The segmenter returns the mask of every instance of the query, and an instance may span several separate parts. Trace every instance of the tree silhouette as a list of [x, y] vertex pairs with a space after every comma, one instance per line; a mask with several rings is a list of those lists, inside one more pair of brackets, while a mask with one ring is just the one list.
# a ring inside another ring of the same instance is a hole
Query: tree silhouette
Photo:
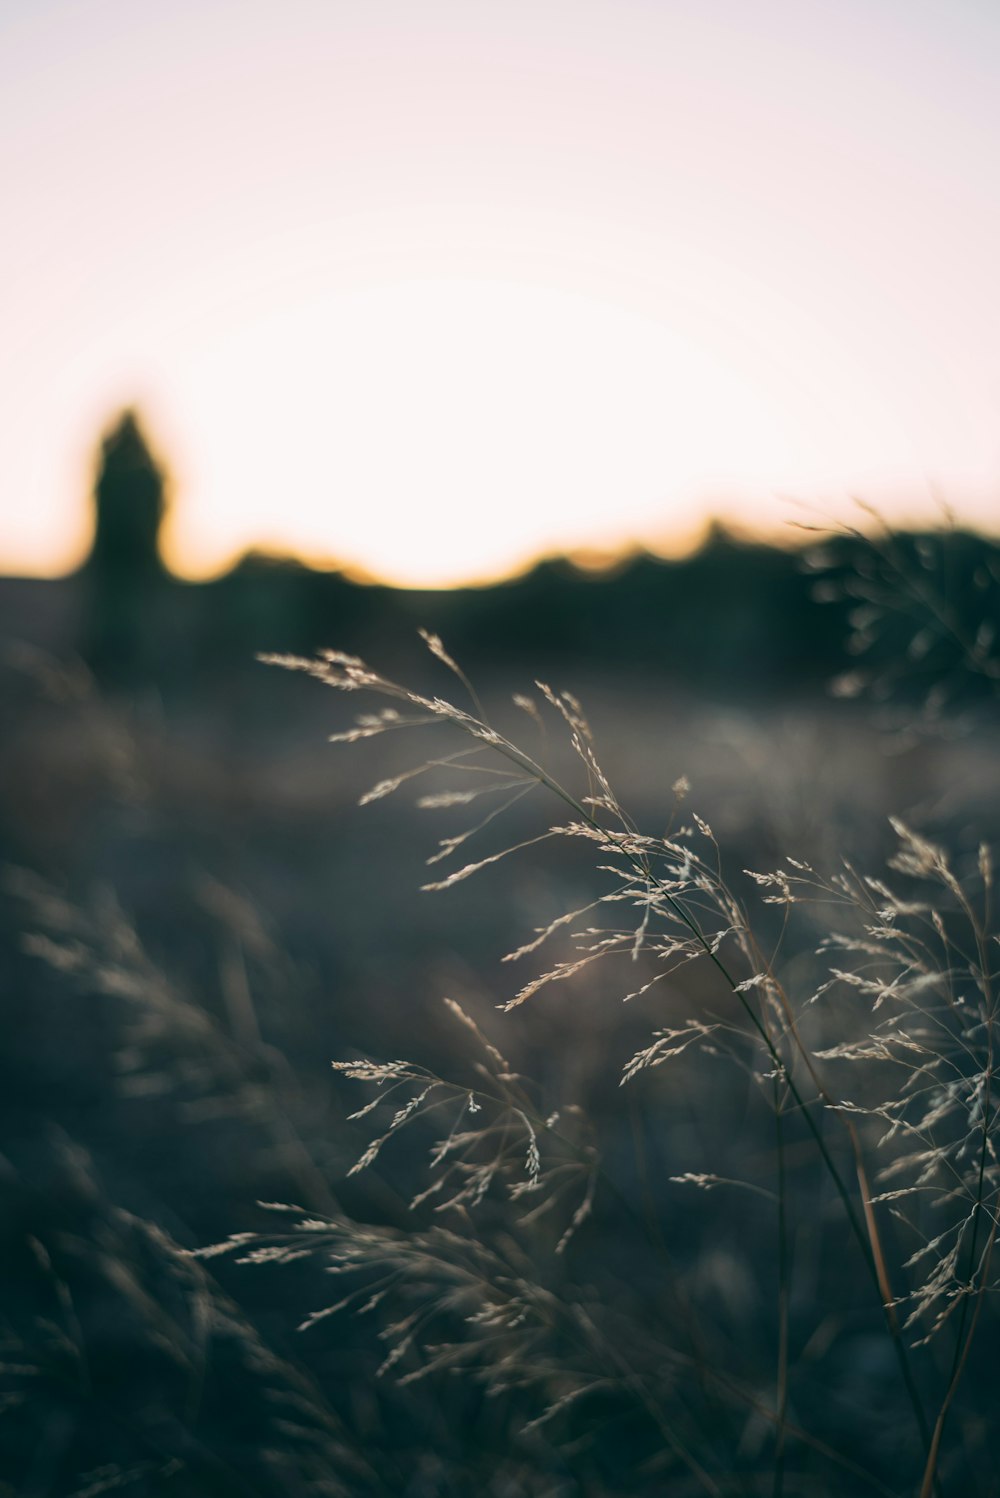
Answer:
[[102, 440], [100, 465], [94, 491], [95, 531], [89, 566], [111, 585], [124, 580], [147, 579], [162, 573], [158, 543], [161, 524], [165, 511], [165, 477], [151, 454], [136, 413], [126, 409]]
[[105, 679], [124, 681], [134, 676], [143, 664], [149, 642], [151, 618], [150, 608], [166, 574], [159, 551], [160, 531], [166, 508], [164, 472], [152, 455], [135, 411], [125, 410], [103, 437], [93, 497], [95, 520], [93, 545], [84, 569], [89, 584], [87, 600], [88, 615], [86, 652], [94, 670]]

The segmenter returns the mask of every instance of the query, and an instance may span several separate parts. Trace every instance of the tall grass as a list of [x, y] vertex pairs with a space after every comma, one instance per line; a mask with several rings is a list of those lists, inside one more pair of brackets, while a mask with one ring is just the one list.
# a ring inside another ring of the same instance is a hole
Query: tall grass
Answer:
[[[24, 872], [11, 881], [29, 917], [28, 951], [114, 1007], [115, 1068], [123, 1097], [163, 1109], [175, 1136], [221, 1122], [225, 1151], [254, 1133], [256, 1178], [287, 1193], [226, 1240], [186, 1255], [161, 1229], [102, 1200], [97, 1172], [67, 1143], [64, 1151], [86, 1228], [33, 1227], [26, 1253], [42, 1289], [41, 1344], [15, 1327], [5, 1342], [17, 1409], [31, 1378], [89, 1405], [96, 1331], [74, 1301], [80, 1275], [117, 1297], [166, 1361], [179, 1412], [167, 1435], [145, 1409], [118, 1461], [94, 1460], [78, 1491], [363, 1492], [586, 1498], [627, 1494], [915, 1495], [994, 1493], [998, 1163], [995, 1067], [997, 928], [988, 832], [917, 807], [864, 832], [882, 859], [792, 847], [752, 855], [699, 811], [698, 767], [673, 764], [669, 743], [637, 746], [667, 768], [656, 821], [645, 827], [613, 784], [580, 701], [547, 683], [486, 705], [440, 639], [423, 637], [447, 688], [440, 694], [395, 680], [348, 653], [266, 658], [365, 704], [332, 738], [345, 749], [421, 741], [411, 759], [384, 754], [362, 806], [415, 794], [416, 812], [446, 820], [427, 857], [426, 897], [461, 902], [455, 919], [493, 930], [505, 910], [535, 910], [512, 935], [492, 987], [457, 964], [442, 994], [440, 1029], [416, 1008], [402, 1055], [332, 1057], [337, 1096], [360, 1088], [333, 1154], [354, 1148], [339, 1180], [330, 1176], [315, 1117], [256, 1009], [255, 992], [294, 1004], [293, 966], [249, 906], [218, 881], [200, 880], [197, 897], [219, 932], [215, 997], [169, 971], [110, 893], [83, 905]], [[838, 697], [869, 696], [895, 750], [927, 735], [959, 733], [1000, 681], [991, 628], [999, 579], [985, 579], [983, 625], [971, 635], [948, 607], [948, 567], [887, 533], [861, 539], [861, 565], [846, 573], [812, 554], [821, 592], [848, 592], [857, 667], [834, 684]], [[231, 1299], [245, 1282], [225, 1261], [268, 1268], [311, 1296], [299, 1320], [317, 1372], [307, 1377]], [[267, 1411], [244, 1437], [198, 1444], [206, 1395], [227, 1383]], [[394, 910], [388, 897], [378, 916], [386, 947], [394, 941]], [[379, 856], [399, 862], [405, 839], [382, 835]], [[984, 689], [962, 694], [962, 672]], [[469, 1459], [481, 1431], [490, 1449]]]
[[[995, 1258], [999, 1178], [995, 1073], [996, 947], [991, 850], [983, 843], [949, 852], [895, 816], [886, 869], [865, 874], [847, 858], [825, 870], [789, 854], [770, 869], [731, 871], [708, 822], [690, 809], [687, 779], [674, 781], [659, 833], [640, 829], [604, 771], [581, 704], [543, 682], [512, 700], [527, 734], [498, 726], [438, 637], [426, 634], [426, 646], [458, 683], [460, 697], [420, 693], [342, 652], [266, 659], [374, 704], [333, 739], [346, 744], [417, 731], [436, 737], [431, 753], [368, 789], [362, 805], [423, 783], [417, 806], [471, 817], [437, 842], [426, 892], [443, 893], [529, 847], [569, 843], [586, 866], [590, 897], [527, 933], [504, 960], [531, 971], [510, 985], [503, 1011], [541, 1002], [552, 984], [584, 985], [643, 1010], [653, 1027], [634, 1052], [613, 1062], [622, 1088], [643, 1091], [644, 1134], [662, 1132], [660, 1160], [651, 1168], [638, 1135], [632, 1167], [617, 1180], [623, 1108], [590, 1123], [572, 1098], [557, 1102], [505, 1059], [501, 1024], [482, 1025], [454, 995], [445, 998], [466, 1052], [448, 1076], [416, 1060], [335, 1060], [339, 1073], [375, 1091], [351, 1116], [379, 1122], [351, 1172], [375, 1168], [402, 1135], [427, 1137], [429, 1166], [413, 1183], [409, 1226], [275, 1208], [281, 1228], [216, 1247], [260, 1262], [313, 1253], [349, 1283], [305, 1325], [351, 1309], [381, 1317], [382, 1367], [412, 1386], [457, 1373], [498, 1397], [517, 1393], [520, 1438], [592, 1443], [599, 1467], [623, 1430], [632, 1455], [609, 1466], [634, 1492], [669, 1479], [672, 1491], [939, 1493], [983, 1481], [988, 1428], [963, 1395], [998, 1285]], [[672, 1154], [672, 1098], [679, 1069], [685, 1106], [724, 1116], [732, 1088], [742, 1100], [710, 1166]], [[539, 803], [535, 829], [478, 851], [529, 794]], [[995, 679], [987, 630], [958, 644], [970, 666]], [[717, 1193], [727, 1206], [688, 1214], [688, 1193]], [[712, 1294], [693, 1287], [713, 1256], [721, 1265]], [[763, 1217], [771, 1216], [771, 1261], [759, 1252]], [[586, 1037], [569, 1029], [560, 1042], [567, 1052]]]

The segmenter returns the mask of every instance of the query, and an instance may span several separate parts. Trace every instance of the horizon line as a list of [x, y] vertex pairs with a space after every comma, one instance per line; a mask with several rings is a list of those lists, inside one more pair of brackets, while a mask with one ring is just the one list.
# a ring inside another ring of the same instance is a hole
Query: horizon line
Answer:
[[[631, 538], [614, 547], [596, 544], [532, 551], [518, 564], [490, 573], [472, 573], [447, 581], [413, 581], [377, 571], [329, 554], [303, 552], [263, 540], [231, 552], [222, 566], [203, 570], [178, 567], [169, 545], [160, 547], [160, 559], [167, 579], [190, 586], [209, 585], [231, 576], [249, 561], [292, 566], [316, 575], [335, 575], [354, 586], [390, 589], [395, 592], [436, 593], [482, 590], [516, 582], [548, 564], [566, 562], [583, 577], [607, 578], [642, 560], [665, 562], [689, 560], [720, 542], [788, 553], [801, 552], [836, 537], [868, 537], [873, 521], [889, 536], [923, 536], [952, 531], [988, 542], [1000, 540], [1000, 529], [990, 531], [943, 508], [937, 524], [890, 524], [876, 508], [856, 500], [858, 508], [870, 524], [854, 526], [834, 519], [825, 524], [790, 521], [779, 527], [756, 527], [723, 515], [710, 515], [683, 535], [658, 543], [646, 538]], [[73, 565], [59, 569], [6, 571], [0, 558], [0, 581], [69, 582], [84, 574], [90, 554], [90, 543]]]

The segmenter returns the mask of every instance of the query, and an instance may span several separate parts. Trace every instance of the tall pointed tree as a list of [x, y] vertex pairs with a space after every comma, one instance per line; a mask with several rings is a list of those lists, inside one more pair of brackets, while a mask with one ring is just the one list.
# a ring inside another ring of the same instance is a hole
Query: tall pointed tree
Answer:
[[150, 579], [163, 571], [159, 551], [159, 534], [165, 511], [165, 481], [163, 472], [152, 455], [135, 411], [126, 410], [103, 438], [94, 495], [95, 521], [94, 540], [89, 562], [91, 569], [112, 585]]
[[102, 439], [93, 498], [95, 523], [93, 545], [84, 570], [88, 580], [87, 654], [95, 670], [105, 679], [125, 681], [139, 673], [146, 657], [151, 623], [151, 598], [165, 574], [159, 548], [160, 532], [166, 508], [166, 475], [151, 452], [135, 411], [125, 410]]

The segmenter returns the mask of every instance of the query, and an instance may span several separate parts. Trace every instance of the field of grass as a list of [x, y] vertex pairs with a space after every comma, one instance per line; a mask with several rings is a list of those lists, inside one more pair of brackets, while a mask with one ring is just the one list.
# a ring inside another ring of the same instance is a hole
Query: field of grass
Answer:
[[[997, 1105], [994, 1052], [997, 952], [991, 852], [1000, 832], [992, 591], [984, 591], [983, 631], [968, 639], [928, 583], [916, 595], [927, 616], [900, 634], [891, 591], [859, 600], [854, 633], [890, 641], [878, 676], [808, 700], [712, 701], [639, 672], [605, 673], [581, 661], [548, 686], [495, 669], [470, 683], [435, 636], [404, 684], [340, 653], [261, 665], [252, 713], [204, 697], [168, 711], [152, 695], [105, 697], [83, 669], [24, 653], [7, 663], [0, 819], [7, 858], [0, 950], [5, 991], [1, 1480], [10, 1494], [380, 1494], [611, 1498], [618, 1494], [955, 1495], [996, 1493]], [[897, 664], [923, 673], [915, 695]]]

